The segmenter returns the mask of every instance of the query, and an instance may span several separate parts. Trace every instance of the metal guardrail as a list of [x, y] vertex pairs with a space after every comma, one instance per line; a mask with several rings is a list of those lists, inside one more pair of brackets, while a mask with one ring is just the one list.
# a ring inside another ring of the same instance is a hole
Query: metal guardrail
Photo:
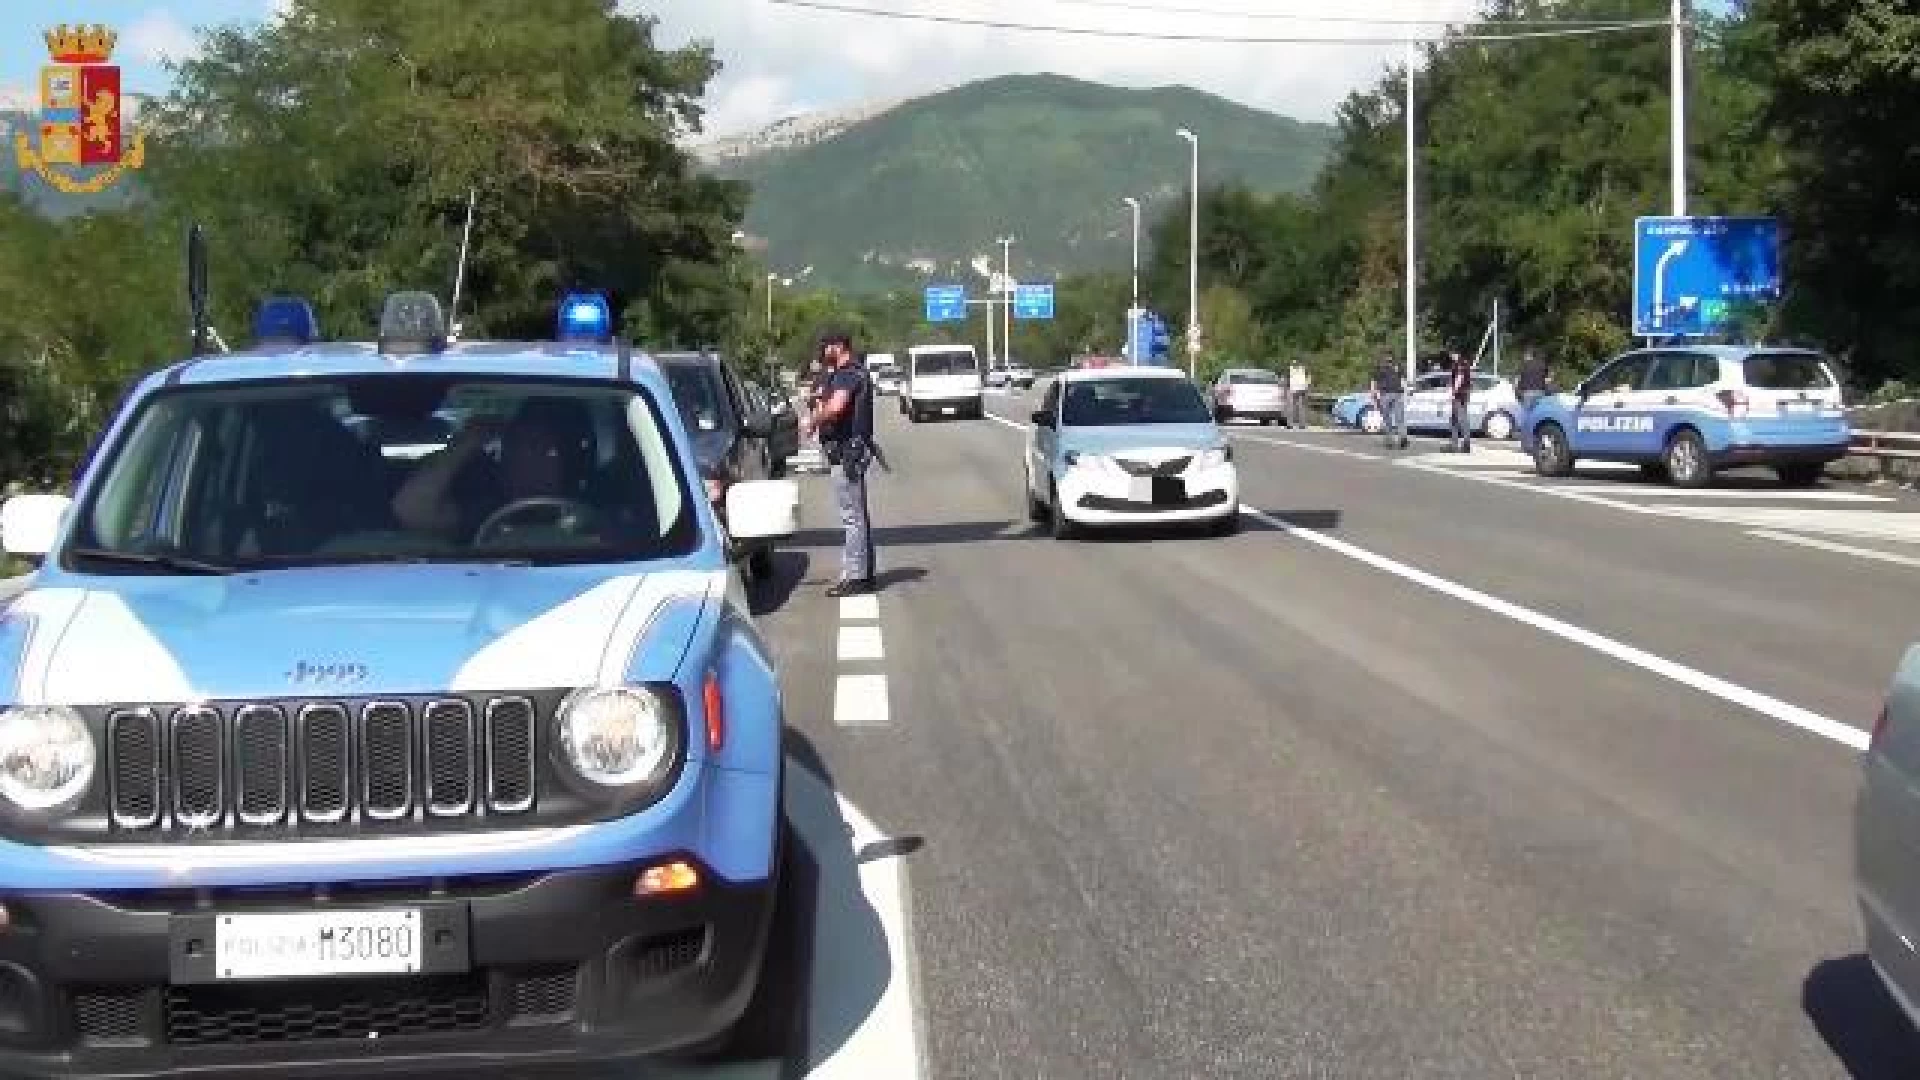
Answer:
[[1907, 460], [1920, 460], [1920, 433], [1865, 430], [1855, 429], [1850, 454], [1854, 456]]

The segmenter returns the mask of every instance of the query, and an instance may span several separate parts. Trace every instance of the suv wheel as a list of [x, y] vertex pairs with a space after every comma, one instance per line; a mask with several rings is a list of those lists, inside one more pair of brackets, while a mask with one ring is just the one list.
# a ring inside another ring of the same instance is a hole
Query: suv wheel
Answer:
[[1689, 488], [1704, 487], [1713, 480], [1714, 469], [1704, 442], [1697, 432], [1690, 429], [1680, 429], [1669, 439], [1663, 460], [1671, 481], [1676, 487]]

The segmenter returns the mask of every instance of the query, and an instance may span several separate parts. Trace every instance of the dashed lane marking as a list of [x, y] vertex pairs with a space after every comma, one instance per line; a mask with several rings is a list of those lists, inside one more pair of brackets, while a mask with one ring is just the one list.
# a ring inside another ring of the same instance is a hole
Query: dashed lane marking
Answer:
[[841, 661], [856, 660], [879, 660], [885, 658], [881, 630], [878, 625], [852, 625], [844, 624], [839, 627], [838, 657]]
[[[1317, 531], [1292, 524], [1245, 503], [1239, 512], [1283, 533], [1452, 598], [1531, 627], [1791, 726], [1820, 736], [1858, 751], [1866, 749], [1868, 732], [1763, 693], [1711, 675], [1534, 610], [1491, 595]], [[1576, 493], [1567, 497], [1624, 507], [1637, 513], [1655, 511]], [[1473, 479], [1530, 487], [1517, 482], [1475, 475]], [[1002, 425], [1022, 431], [1028, 426], [995, 417]]]

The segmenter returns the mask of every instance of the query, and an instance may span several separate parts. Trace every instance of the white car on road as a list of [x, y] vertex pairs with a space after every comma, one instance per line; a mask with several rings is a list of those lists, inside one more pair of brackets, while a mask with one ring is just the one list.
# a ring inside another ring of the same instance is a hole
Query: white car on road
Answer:
[[1066, 538], [1085, 525], [1203, 523], [1222, 533], [1234, 531], [1238, 524], [1239, 486], [1231, 448], [1199, 386], [1176, 368], [1118, 367], [1065, 371], [1049, 384], [1040, 409], [1034, 412], [1025, 455], [1025, 492], [1031, 518], [1049, 524], [1055, 538]]

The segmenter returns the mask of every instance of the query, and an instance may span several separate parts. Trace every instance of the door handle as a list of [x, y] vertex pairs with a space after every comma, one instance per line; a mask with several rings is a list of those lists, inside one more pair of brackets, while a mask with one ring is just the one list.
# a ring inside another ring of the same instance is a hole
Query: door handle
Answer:
[[1678, 404], [1678, 399], [1673, 396], [1669, 396], [1664, 399], [1664, 403], [1669, 406]]

